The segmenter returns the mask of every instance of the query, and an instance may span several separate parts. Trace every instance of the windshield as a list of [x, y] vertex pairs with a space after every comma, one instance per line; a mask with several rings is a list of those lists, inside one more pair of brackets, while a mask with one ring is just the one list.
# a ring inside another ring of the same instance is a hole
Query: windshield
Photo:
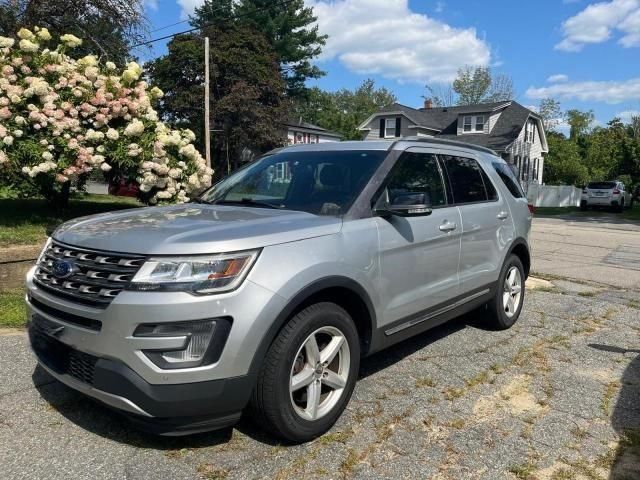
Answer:
[[588, 190], [589, 189], [613, 189], [615, 186], [615, 182], [592, 182], [587, 185]]
[[200, 201], [216, 204], [234, 204], [267, 208], [278, 208], [304, 211], [315, 214], [340, 216], [346, 212], [367, 183], [386, 155], [387, 151], [345, 150], [344, 151], [284, 152], [264, 157], [224, 179], [200, 197]]

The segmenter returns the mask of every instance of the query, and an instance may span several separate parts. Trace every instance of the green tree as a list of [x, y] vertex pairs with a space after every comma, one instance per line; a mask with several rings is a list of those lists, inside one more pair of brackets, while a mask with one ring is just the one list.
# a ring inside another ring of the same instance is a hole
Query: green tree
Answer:
[[47, 28], [56, 42], [62, 34], [72, 34], [84, 39], [83, 44], [74, 52], [80, 56], [97, 53], [104, 60], [109, 60], [122, 64], [129, 58], [131, 46], [144, 40], [147, 36], [147, 25], [142, 0], [4, 0], [0, 5], [0, 32], [16, 32], [23, 27], [29, 28], [35, 26]]
[[342, 134], [344, 139], [361, 139], [362, 133], [357, 128], [368, 117], [382, 108], [395, 102], [396, 98], [394, 94], [384, 87], [376, 88], [374, 80], [368, 79], [354, 90], [342, 89], [336, 92], [326, 92], [314, 86], [296, 105], [294, 112], [297, 117], [325, 128]]
[[560, 102], [552, 98], [545, 98], [540, 101], [538, 112], [543, 121], [544, 127], [546, 132], [555, 131], [561, 120], [563, 115], [561, 109]]
[[621, 175], [631, 175], [634, 165], [634, 151], [632, 138], [628, 136], [626, 127], [618, 118], [614, 118], [604, 127], [596, 127], [588, 138], [585, 162], [592, 178], [600, 180], [605, 180], [617, 178]]
[[565, 113], [567, 122], [570, 126], [570, 140], [576, 141], [581, 137], [588, 133], [595, 118], [592, 110], [586, 111], [586, 112], [575, 109], [571, 109]]
[[286, 114], [285, 84], [280, 74], [276, 55], [263, 35], [248, 27], [230, 24], [225, 24], [219, 27], [206, 27], [201, 34], [182, 35], [174, 38], [168, 45], [168, 54], [153, 61], [149, 66], [151, 79], [165, 92], [159, 107], [162, 116], [173, 124], [179, 126], [188, 126], [196, 132], [198, 144], [202, 147], [202, 134], [204, 122], [203, 47], [203, 36], [217, 39], [211, 45], [210, 56], [211, 98], [212, 149], [216, 170], [227, 173], [227, 152], [231, 169], [237, 167], [244, 148], [263, 151], [282, 144], [284, 140], [280, 123]]
[[243, 0], [236, 2], [229, 0], [206, 0], [202, 6], [196, 9], [191, 21], [194, 26], [215, 25], [221, 22], [232, 23], [262, 32], [273, 48], [280, 65], [281, 74], [287, 85], [287, 91], [290, 96], [300, 95], [305, 89], [306, 79], [318, 78], [324, 74], [319, 68], [310, 62], [319, 55], [327, 37], [319, 34], [312, 8], [304, 6], [304, 0], [294, 0], [290, 2], [275, 2], [271, 0]]
[[574, 142], [567, 139], [564, 135], [551, 131], [547, 133], [547, 139], [549, 147], [549, 152], [544, 161], [544, 176], [546, 184], [551, 184], [584, 185], [589, 179], [589, 173], [586, 166], [583, 164], [578, 145]]
[[506, 74], [494, 74], [489, 67], [474, 66], [466, 66], [459, 69], [456, 77], [452, 84], [442, 85], [425, 85], [428, 93], [427, 97], [432, 99], [435, 106], [467, 105], [511, 100], [514, 96], [513, 80]]

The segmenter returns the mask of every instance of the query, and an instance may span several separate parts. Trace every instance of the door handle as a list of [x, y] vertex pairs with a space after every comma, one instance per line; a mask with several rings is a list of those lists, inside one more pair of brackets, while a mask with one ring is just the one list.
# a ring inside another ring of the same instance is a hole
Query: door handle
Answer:
[[508, 212], [504, 211], [500, 211], [497, 215], [497, 218], [501, 220], [505, 220], [509, 216]]
[[443, 232], [447, 232], [455, 230], [457, 227], [457, 223], [447, 221], [445, 222], [439, 226], [439, 230]]

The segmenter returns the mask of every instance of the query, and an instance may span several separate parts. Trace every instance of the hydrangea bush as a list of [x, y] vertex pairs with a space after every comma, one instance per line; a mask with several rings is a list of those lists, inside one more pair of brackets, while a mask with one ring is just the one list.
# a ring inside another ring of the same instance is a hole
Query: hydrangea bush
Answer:
[[141, 200], [150, 203], [188, 201], [189, 195], [210, 185], [213, 172], [193, 145], [195, 134], [189, 130], [173, 130], [160, 121], [152, 104], [164, 94], [157, 87], [151, 88], [141, 79], [142, 68], [133, 61], [122, 70], [110, 62], [102, 63], [92, 54], [76, 60], [68, 54], [83, 41], [72, 35], [61, 35], [59, 45], [50, 47], [51, 37], [47, 29], [35, 27], [33, 31], [23, 28], [17, 34], [17, 39], [0, 36], [0, 176], [20, 172], [38, 186], [48, 199], [68, 193], [71, 183], [82, 183], [93, 170], [100, 169], [107, 178], [120, 177], [136, 178], [139, 184]]

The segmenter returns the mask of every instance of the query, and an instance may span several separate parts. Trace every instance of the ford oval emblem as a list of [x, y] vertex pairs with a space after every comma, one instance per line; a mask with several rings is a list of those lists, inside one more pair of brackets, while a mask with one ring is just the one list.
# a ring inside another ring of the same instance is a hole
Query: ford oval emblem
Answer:
[[79, 270], [77, 266], [73, 262], [66, 260], [55, 260], [52, 265], [52, 272], [55, 277], [62, 279], [68, 278]]

